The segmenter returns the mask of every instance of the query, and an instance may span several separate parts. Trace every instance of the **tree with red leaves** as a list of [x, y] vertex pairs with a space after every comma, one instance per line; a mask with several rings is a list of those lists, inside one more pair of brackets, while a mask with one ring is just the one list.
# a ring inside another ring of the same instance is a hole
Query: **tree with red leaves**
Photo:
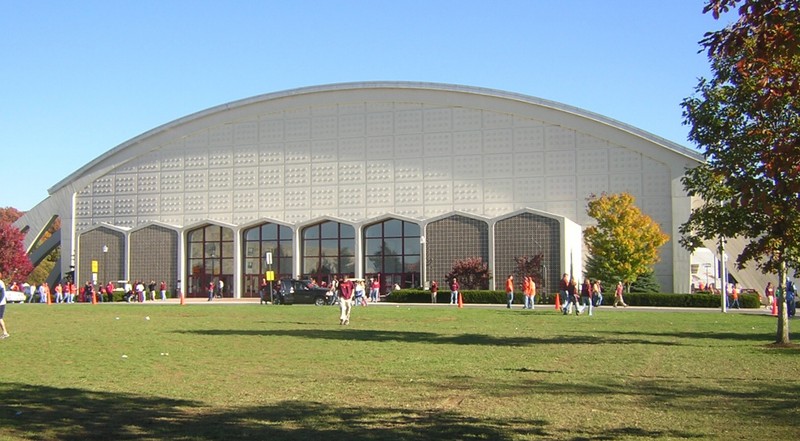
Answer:
[[33, 269], [33, 267], [25, 251], [23, 243], [24, 238], [24, 234], [10, 222], [0, 221], [0, 269], [8, 281], [24, 281]]
[[[738, 12], [738, 20], [718, 31], [707, 33], [700, 44], [707, 52], [713, 74], [712, 79], [700, 79], [694, 95], [683, 102], [685, 122], [691, 126], [689, 138], [705, 151], [706, 162], [686, 173], [682, 181], [688, 194], [702, 199], [702, 204], [693, 209], [687, 222], [681, 226], [682, 244], [691, 250], [719, 237], [742, 237], [748, 241], [736, 263], [741, 268], [753, 261], [764, 271], [777, 274], [782, 286], [789, 266], [798, 269], [800, 229], [800, 0], [709, 0], [703, 11], [717, 18], [733, 11]], [[789, 344], [789, 327], [784, 295], [778, 292], [779, 314], [776, 343]]]
[[454, 261], [451, 271], [444, 277], [449, 283], [453, 278], [457, 278], [461, 289], [488, 289], [491, 277], [491, 273], [488, 268], [488, 264], [478, 257], [472, 257]]

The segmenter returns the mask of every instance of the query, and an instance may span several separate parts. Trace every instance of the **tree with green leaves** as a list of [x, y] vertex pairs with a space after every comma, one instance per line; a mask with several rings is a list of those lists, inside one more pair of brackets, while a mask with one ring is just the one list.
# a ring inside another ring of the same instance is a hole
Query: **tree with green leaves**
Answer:
[[587, 228], [584, 232], [584, 239], [590, 255], [587, 263], [586, 276], [610, 283], [623, 282], [629, 292], [631, 284], [641, 275], [652, 270], [652, 266], [659, 261], [658, 249], [669, 240], [669, 236], [663, 233], [659, 225], [650, 217], [643, 213], [635, 204], [635, 198], [627, 193], [622, 193], [589, 197], [587, 214], [596, 220], [596, 224]]
[[[777, 273], [780, 287], [786, 279], [787, 267], [800, 260], [797, 241], [800, 236], [800, 93], [800, 1], [758, 0], [709, 0], [703, 11], [717, 18], [738, 7], [738, 20], [718, 31], [707, 33], [700, 44], [707, 52], [713, 77], [700, 79], [693, 96], [683, 100], [685, 122], [691, 126], [689, 138], [703, 150], [707, 162], [685, 173], [683, 184], [688, 194], [703, 201], [691, 213], [688, 221], [680, 227], [682, 245], [691, 250], [722, 237], [742, 237], [748, 242], [735, 262], [740, 269], [753, 262], [764, 272]], [[778, 290], [779, 315], [776, 342], [789, 344], [789, 328], [783, 290]]]

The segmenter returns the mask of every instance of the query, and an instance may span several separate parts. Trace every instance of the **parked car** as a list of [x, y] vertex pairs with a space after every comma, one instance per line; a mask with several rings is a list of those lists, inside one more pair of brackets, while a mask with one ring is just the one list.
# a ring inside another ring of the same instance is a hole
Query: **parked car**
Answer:
[[311, 280], [297, 279], [282, 279], [280, 282], [280, 289], [277, 298], [273, 299], [275, 304], [314, 304], [318, 306], [327, 305], [331, 304], [333, 297], [332, 293], [326, 288], [311, 284]]
[[24, 303], [26, 299], [26, 295], [23, 292], [6, 290], [5, 293], [7, 303]]

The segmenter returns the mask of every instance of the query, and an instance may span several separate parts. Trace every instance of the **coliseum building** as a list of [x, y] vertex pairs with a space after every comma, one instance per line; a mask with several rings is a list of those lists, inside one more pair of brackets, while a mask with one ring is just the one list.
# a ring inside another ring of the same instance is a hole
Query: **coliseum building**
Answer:
[[[163, 125], [107, 151], [52, 187], [47, 198], [18, 220], [32, 257], [61, 244], [61, 260], [52, 278], [73, 272], [79, 283], [91, 279], [94, 271], [98, 280], [164, 280], [191, 296], [203, 295], [209, 280], [224, 279], [232, 297], [257, 296], [258, 284], [268, 269], [280, 277], [314, 276], [320, 281], [344, 273], [366, 278], [380, 273], [383, 285], [419, 286], [442, 279], [457, 258], [479, 257], [489, 264], [497, 288], [516, 267], [515, 256], [543, 254], [546, 290], [554, 290], [560, 274], [568, 271], [580, 276], [585, 255], [581, 232], [592, 220], [586, 215], [586, 199], [590, 194], [631, 192], [642, 210], [656, 220], [673, 239], [690, 211], [691, 202], [679, 181], [684, 172], [704, 159], [696, 152], [617, 121], [562, 104], [513, 93], [463, 86], [409, 82], [369, 82], [310, 87], [267, 94], [214, 107]], [[674, 239], [662, 248], [656, 274], [664, 292], [689, 292], [690, 255]], [[49, 243], [33, 246], [56, 217], [61, 219], [62, 232]]]

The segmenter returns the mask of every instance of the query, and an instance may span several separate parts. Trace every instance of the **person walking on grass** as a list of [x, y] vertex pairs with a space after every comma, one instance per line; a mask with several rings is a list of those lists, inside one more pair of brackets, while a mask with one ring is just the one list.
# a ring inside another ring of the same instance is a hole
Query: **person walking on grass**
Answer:
[[340, 325], [349, 325], [350, 317], [352, 308], [354, 289], [353, 281], [347, 278], [343, 278], [339, 283], [340, 295], [339, 299], [340, 307]]
[[6, 297], [6, 290], [5, 285], [2, 279], [3, 275], [1, 270], [0, 273], [0, 332], [3, 332], [0, 335], [0, 339], [4, 339], [9, 337], [6, 326], [4, 320], [4, 314], [7, 302]]
[[507, 297], [507, 309], [511, 309], [514, 297], [514, 286], [513, 275], [508, 275], [505, 286], [505, 289]]
[[580, 298], [580, 303], [579, 312], [583, 313], [582, 312], [588, 308], [588, 315], [591, 316], [593, 311], [592, 310], [592, 285], [589, 278], [586, 278], [583, 283], [581, 287]]
[[621, 304], [624, 308], [628, 306], [624, 301], [623, 295], [624, 287], [623, 283], [619, 280], [615, 290], [615, 298], [613, 306], [616, 307]]

